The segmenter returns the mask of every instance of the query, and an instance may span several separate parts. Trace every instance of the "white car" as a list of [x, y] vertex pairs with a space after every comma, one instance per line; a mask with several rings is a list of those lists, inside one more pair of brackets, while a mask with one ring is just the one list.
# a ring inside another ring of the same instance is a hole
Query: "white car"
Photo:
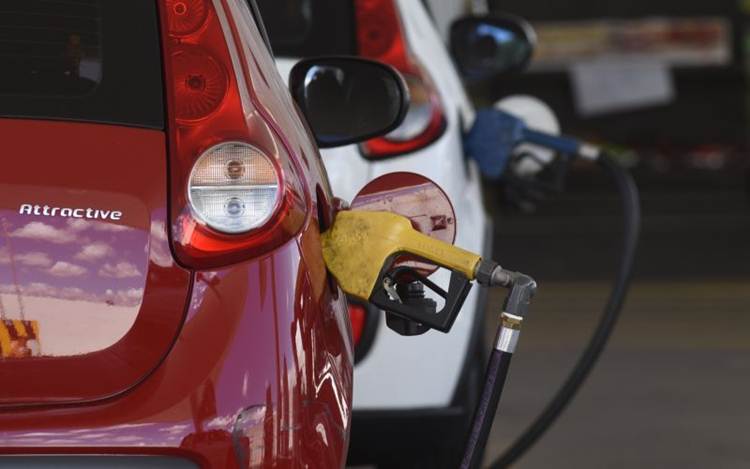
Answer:
[[[440, 185], [452, 201], [457, 217], [456, 245], [483, 255], [491, 256], [492, 224], [482, 203], [480, 175], [474, 162], [464, 155], [462, 136], [474, 120], [474, 111], [455, 66], [423, 3], [417, 0], [257, 0], [283, 77], [300, 58], [326, 54], [358, 55], [385, 62], [400, 71], [408, 83], [412, 102], [404, 124], [388, 135], [363, 144], [321, 151], [335, 196], [350, 201], [365, 184], [383, 174], [401, 171], [420, 173]], [[388, 329], [381, 311], [352, 311], [355, 339], [359, 339], [354, 379], [354, 409], [349, 464], [376, 463], [382, 466], [414, 467], [418, 460], [427, 467], [456, 466], [465, 433], [478, 394], [485, 365], [483, 357], [488, 349], [482, 344], [485, 301], [481, 288], [473, 288], [449, 334], [432, 331], [416, 336], [402, 336]], [[430, 278], [440, 285], [448, 285], [449, 272], [439, 271]]]

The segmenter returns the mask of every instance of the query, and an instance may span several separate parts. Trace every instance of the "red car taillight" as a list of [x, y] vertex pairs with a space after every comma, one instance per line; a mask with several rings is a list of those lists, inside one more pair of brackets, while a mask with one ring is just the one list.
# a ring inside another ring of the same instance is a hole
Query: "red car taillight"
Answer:
[[445, 118], [438, 93], [429, 75], [409, 50], [403, 30], [400, 17], [393, 0], [355, 0], [357, 31], [358, 52], [362, 56], [389, 64], [403, 74], [410, 92], [411, 100], [409, 109], [403, 123], [395, 130], [383, 137], [370, 140], [361, 145], [362, 150], [366, 157], [375, 158], [394, 156], [419, 150], [433, 142], [443, 134], [446, 124]]
[[349, 316], [352, 329], [353, 340], [355, 347], [360, 343], [365, 329], [367, 312], [364, 306], [360, 304], [350, 302], [348, 305]]
[[220, 0], [163, 0], [160, 4], [164, 37], [164, 49], [170, 140], [170, 214], [172, 239], [177, 259], [190, 268], [201, 269], [225, 265], [262, 254], [289, 240], [303, 226], [306, 210], [305, 191], [284, 144], [252, 100], [251, 78], [241, 62], [242, 56], [235, 43], [231, 20], [225, 13]]

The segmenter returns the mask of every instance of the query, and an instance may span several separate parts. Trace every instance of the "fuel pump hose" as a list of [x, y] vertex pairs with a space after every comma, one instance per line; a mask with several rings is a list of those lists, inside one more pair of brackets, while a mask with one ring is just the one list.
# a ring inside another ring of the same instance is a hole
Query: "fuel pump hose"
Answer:
[[[480, 467], [481, 461], [501, 395], [503, 391], [512, 357], [518, 342], [523, 321], [528, 312], [531, 300], [538, 286], [532, 277], [516, 272], [508, 272], [498, 266], [493, 270], [501, 275], [492, 275], [486, 286], [503, 286], [511, 288], [503, 307], [494, 347], [491, 353], [480, 398], [474, 413], [470, 431], [465, 445], [464, 454], [460, 467], [462, 469], [476, 469]], [[477, 281], [482, 282], [478, 275]]]
[[[610, 295], [599, 322], [589, 342], [568, 377], [544, 409], [532, 423], [497, 460], [491, 463], [490, 468], [497, 469], [509, 467], [525, 454], [544, 434], [561, 415], [583, 384], [597, 362], [608, 341], [620, 315], [630, 284], [640, 231], [641, 219], [640, 199], [637, 187], [629, 173], [607, 155], [602, 153], [595, 159], [601, 167], [613, 180], [621, 196], [624, 215], [624, 222], [621, 259]], [[493, 372], [494, 376], [487, 375], [487, 380], [502, 380], [507, 372], [507, 365], [491, 362], [488, 371]]]

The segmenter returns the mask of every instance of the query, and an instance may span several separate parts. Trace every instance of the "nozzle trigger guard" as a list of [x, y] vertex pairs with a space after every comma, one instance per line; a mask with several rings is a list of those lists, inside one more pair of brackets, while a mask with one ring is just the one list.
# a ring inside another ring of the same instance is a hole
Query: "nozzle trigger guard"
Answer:
[[[389, 313], [393, 314], [407, 320], [415, 322], [425, 327], [445, 333], [449, 332], [459, 313], [472, 286], [471, 281], [460, 272], [452, 271], [449, 286], [447, 292], [434, 283], [411, 268], [401, 267], [389, 272], [385, 267], [381, 272], [376, 288], [369, 299], [371, 303]], [[421, 302], [417, 305], [411, 304], [407, 301], [399, 301], [392, 299], [384, 285], [387, 277], [392, 284], [397, 283], [399, 277], [408, 277], [410, 282], [418, 282], [433, 291], [445, 300], [445, 304], [441, 310], [437, 312], [434, 304], [430, 305], [426, 302]]]

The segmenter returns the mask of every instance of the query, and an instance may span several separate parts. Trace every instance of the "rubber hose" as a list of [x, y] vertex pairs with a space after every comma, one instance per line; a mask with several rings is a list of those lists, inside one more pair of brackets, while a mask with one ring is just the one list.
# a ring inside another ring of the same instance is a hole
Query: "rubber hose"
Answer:
[[460, 469], [475, 469], [481, 466], [481, 459], [486, 445], [505, 380], [506, 380], [511, 360], [512, 354], [493, 349], [485, 374], [486, 380], [473, 420], [471, 431], [469, 435]]
[[497, 459], [490, 465], [491, 469], [505, 468], [511, 465], [526, 453], [544, 434], [559, 417], [575, 396], [597, 362], [608, 341], [620, 315], [630, 285], [641, 226], [641, 213], [639, 193], [631, 174], [604, 153], [597, 161], [614, 181], [621, 196], [624, 215], [624, 231], [621, 260], [609, 298], [598, 324], [589, 342], [567, 379], [540, 414], [518, 439]]

